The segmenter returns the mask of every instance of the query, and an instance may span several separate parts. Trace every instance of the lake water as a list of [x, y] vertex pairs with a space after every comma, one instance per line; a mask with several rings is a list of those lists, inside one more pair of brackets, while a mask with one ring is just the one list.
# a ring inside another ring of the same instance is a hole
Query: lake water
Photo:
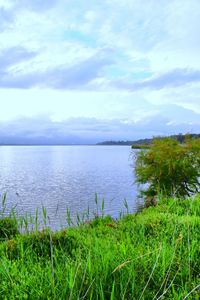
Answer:
[[1, 196], [5, 191], [7, 194], [7, 204], [9, 209], [12, 205], [17, 205], [16, 210], [21, 214], [29, 213], [34, 214], [37, 207], [41, 209], [42, 205], [46, 207], [50, 225], [54, 230], [66, 225], [66, 210], [69, 209], [74, 220], [77, 212], [81, 214], [86, 211], [89, 206], [91, 212], [96, 210], [95, 197], [96, 192], [100, 203], [104, 198], [105, 204], [105, 213], [117, 218], [120, 212], [124, 210], [124, 199], [126, 199], [129, 206], [130, 211], [137, 211], [139, 204], [137, 198], [137, 190], [134, 184], [133, 161], [133, 157], [131, 148], [127, 146], [2, 146], [0, 149], [0, 186]]

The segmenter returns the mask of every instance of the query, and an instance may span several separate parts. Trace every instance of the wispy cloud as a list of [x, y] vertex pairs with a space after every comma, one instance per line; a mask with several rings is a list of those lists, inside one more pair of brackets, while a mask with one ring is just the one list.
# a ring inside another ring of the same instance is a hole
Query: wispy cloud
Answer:
[[142, 81], [132, 82], [134, 83], [123, 81], [117, 81], [114, 83], [115, 87], [130, 90], [138, 90], [148, 88], [157, 90], [165, 88], [175, 88], [189, 84], [195, 82], [200, 82], [200, 70], [184, 69], [176, 69], [169, 72], [155, 76], [149, 79]]
[[31, 50], [27, 50], [26, 48], [19, 46], [15, 47], [12, 47], [7, 49], [3, 49], [0, 53], [0, 70], [5, 70], [9, 67], [15, 66], [15, 65], [30, 59], [34, 58], [37, 54], [35, 51]]
[[[111, 49], [104, 49], [91, 57], [72, 66], [67, 66], [61, 65], [54, 69], [49, 69], [45, 71], [25, 73], [18, 70], [18, 72], [13, 71], [5, 72], [0, 81], [0, 87], [19, 88], [29, 88], [37, 86], [44, 87], [48, 87], [58, 89], [73, 89], [82, 87], [86, 87], [89, 82], [95, 79], [100, 76], [102, 71], [104, 67], [108, 66], [114, 62], [111, 56]], [[0, 69], [4, 70], [9, 66], [15, 65], [21, 61], [29, 60], [37, 55], [37, 53], [28, 51], [20, 47], [18, 48], [13, 48], [3, 52], [0, 57]]]
[[[50, 117], [57, 104], [51, 105], [51, 110], [46, 100], [56, 98], [57, 103], [63, 103], [63, 99], [79, 104], [73, 111], [72, 117], [80, 124], [79, 116], [88, 119], [94, 117], [96, 121], [92, 121], [88, 135], [97, 128], [100, 136], [103, 131], [103, 126], [109, 132], [124, 133], [124, 137], [131, 130], [143, 134], [143, 127], [148, 134], [156, 132], [156, 127], [163, 128], [163, 132], [167, 132], [180, 129], [189, 131], [194, 124], [194, 131], [198, 129], [200, 82], [200, 43], [198, 39], [200, 22], [200, 2], [196, 0], [185, 1], [179, 0], [160, 1], [120, 0], [85, 1], [79, 0], [70, 1], [14, 0], [0, 1], [0, 98], [5, 102], [26, 103], [28, 98], [30, 104], [25, 109], [23, 104], [19, 110], [15, 105], [16, 110], [12, 114], [7, 110], [7, 116], [31, 116], [33, 111], [40, 113], [47, 111]], [[55, 114], [54, 120], [64, 120], [70, 116], [64, 111]], [[107, 120], [104, 125], [98, 122], [101, 118]], [[82, 105], [76, 100], [81, 98]], [[91, 105], [91, 98], [96, 105]], [[111, 127], [110, 120], [115, 120]], [[87, 128], [83, 121], [82, 128]], [[116, 127], [116, 131], [108, 130]], [[6, 119], [5, 113], [1, 118]], [[87, 111], [83, 108], [87, 104]], [[37, 97], [34, 96], [37, 89]]]

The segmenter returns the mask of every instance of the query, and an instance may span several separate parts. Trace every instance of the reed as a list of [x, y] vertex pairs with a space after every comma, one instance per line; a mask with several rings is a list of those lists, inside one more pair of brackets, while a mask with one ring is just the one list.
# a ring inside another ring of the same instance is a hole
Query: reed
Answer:
[[[0, 246], [0, 299], [69, 299], [73, 300], [82, 299], [96, 299], [101, 300], [106, 299], [146, 299], [150, 300], [157, 299], [199, 299], [200, 287], [200, 196], [186, 200], [172, 199], [161, 199], [157, 206], [146, 208], [141, 212], [134, 215], [130, 214], [126, 202], [124, 202], [127, 214], [121, 214], [120, 220], [113, 220], [110, 216], [106, 216], [104, 210], [104, 203], [100, 204], [96, 196], [96, 203], [98, 207], [98, 216], [96, 208], [94, 219], [90, 220], [89, 211], [83, 216], [77, 216], [77, 224], [56, 232], [52, 232], [48, 223], [48, 217], [46, 209], [42, 209], [44, 220], [46, 226], [42, 231], [37, 224], [30, 229], [27, 223], [32, 219], [25, 218], [26, 230], [20, 233], [20, 228], [15, 232], [9, 235], [1, 237]], [[72, 225], [70, 212], [67, 212], [68, 225]], [[38, 222], [38, 211], [35, 219], [33, 217], [34, 222]], [[8, 218], [16, 218], [16, 214]], [[0, 228], [5, 225], [0, 224]]]

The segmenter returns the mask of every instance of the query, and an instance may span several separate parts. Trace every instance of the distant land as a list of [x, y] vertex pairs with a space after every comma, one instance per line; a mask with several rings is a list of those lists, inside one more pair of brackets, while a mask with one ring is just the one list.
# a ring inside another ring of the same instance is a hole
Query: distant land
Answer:
[[162, 136], [158, 136], [151, 138], [142, 139], [131, 141], [106, 141], [98, 143], [96, 144], [99, 145], [120, 145], [125, 146], [127, 145], [132, 146], [136, 148], [140, 148], [139, 146], [143, 145], [141, 146], [149, 145], [152, 143], [153, 139], [158, 138], [162, 138], [160, 139], [167, 137], [173, 138], [177, 140], [181, 143], [184, 143], [186, 137], [196, 138], [200, 138], [200, 134], [177, 134], [179, 135]]
[[[153, 139], [158, 138], [163, 138], [167, 136], [157, 136], [152, 138], [148, 138], [135, 140], [118, 140], [120, 141], [110, 140], [96, 143], [91, 139], [78, 138], [74, 136], [70, 136], [64, 137], [66, 136], [43, 137], [45, 136], [37, 137], [28, 137], [18, 136], [12, 137], [0, 137], [0, 146], [51, 146], [55, 145], [59, 146], [76, 145], [89, 145], [93, 146], [97, 145], [130, 146], [134, 148], [147, 148], [151, 143]], [[184, 143], [186, 135], [194, 138], [200, 138], [200, 134], [179, 134], [175, 135], [168, 136], [178, 140], [180, 143]]]

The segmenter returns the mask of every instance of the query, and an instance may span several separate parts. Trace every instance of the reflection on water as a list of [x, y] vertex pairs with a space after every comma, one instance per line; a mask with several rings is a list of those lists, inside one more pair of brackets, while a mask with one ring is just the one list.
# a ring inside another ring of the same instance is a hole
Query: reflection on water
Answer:
[[77, 212], [81, 213], [87, 210], [88, 205], [92, 211], [95, 209], [95, 193], [97, 193], [100, 203], [103, 198], [105, 202], [105, 213], [111, 215], [116, 218], [123, 209], [123, 202], [125, 198], [131, 211], [136, 211], [138, 204], [136, 198], [137, 193], [136, 188], [133, 184], [134, 180], [132, 161], [131, 148], [127, 146], [119, 147], [121, 146], [4, 146], [0, 148], [0, 187], [1, 193], [7, 192], [7, 200], [8, 206], [17, 204], [17, 209], [22, 214], [26, 212], [34, 213], [37, 207], [45, 206], [53, 229], [66, 225], [66, 213], [67, 207], [74, 218]]

